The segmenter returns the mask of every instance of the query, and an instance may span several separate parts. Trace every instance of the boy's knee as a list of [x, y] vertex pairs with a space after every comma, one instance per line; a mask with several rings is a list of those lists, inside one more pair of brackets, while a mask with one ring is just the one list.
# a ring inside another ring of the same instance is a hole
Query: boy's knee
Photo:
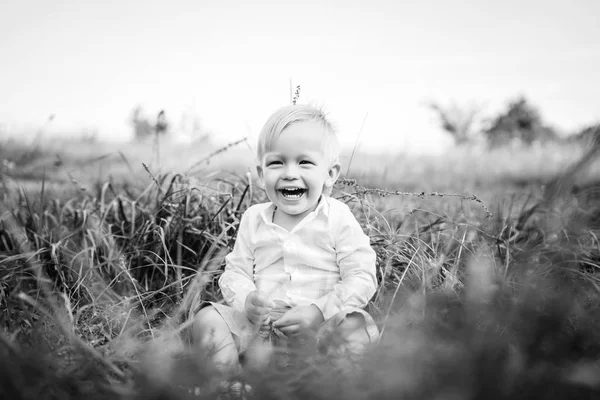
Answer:
[[370, 341], [369, 336], [366, 327], [366, 322], [364, 316], [359, 313], [353, 313], [346, 316], [343, 321], [340, 322], [337, 328], [338, 335], [343, 339], [347, 341], [356, 341], [354, 340], [362, 341], [366, 340], [365, 344]]
[[348, 355], [353, 355], [358, 356], [364, 353], [365, 349], [370, 344], [371, 339], [368, 333], [365, 318], [359, 313], [354, 313], [348, 315], [338, 326], [338, 333], [341, 344], [340, 348], [337, 350]]
[[192, 340], [196, 348], [201, 354], [209, 357], [213, 361], [216, 368], [223, 371], [235, 371], [239, 366], [239, 357], [237, 344], [227, 324], [219, 312], [213, 306], [207, 306], [199, 311], [195, 316], [192, 326]]
[[193, 324], [192, 325], [192, 339], [195, 341], [204, 342], [211, 337], [218, 336], [222, 336], [224, 333], [229, 331], [228, 327], [219, 312], [213, 306], [208, 306], [203, 308], [195, 315]]
[[330, 341], [327, 346], [325, 352], [336, 359], [339, 357], [353, 359], [359, 359], [364, 353], [371, 340], [367, 330], [367, 324], [362, 314], [358, 313], [351, 313], [344, 318], [337, 326]]

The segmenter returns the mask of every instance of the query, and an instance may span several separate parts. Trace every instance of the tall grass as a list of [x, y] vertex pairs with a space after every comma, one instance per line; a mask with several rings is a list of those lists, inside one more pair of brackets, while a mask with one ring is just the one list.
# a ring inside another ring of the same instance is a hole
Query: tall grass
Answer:
[[[423, 194], [377, 188], [367, 182], [346, 180], [339, 183], [332, 195], [351, 205], [377, 253], [378, 290], [368, 307], [383, 334], [380, 343], [373, 345], [365, 358], [345, 368], [315, 350], [312, 342], [292, 352], [286, 368], [274, 361], [258, 372], [252, 366], [272, 356], [258, 345], [241, 374], [252, 386], [251, 398], [486, 398], [592, 398], [600, 393], [598, 340], [600, 243], [599, 208], [593, 189], [563, 190], [550, 199], [538, 196], [489, 204], [473, 192], [441, 197]], [[128, 178], [81, 183], [71, 180], [61, 191], [43, 178], [36, 191], [18, 184], [10, 171], [4, 173], [2, 212], [0, 219], [0, 303], [3, 332], [0, 336], [0, 394], [5, 398], [215, 398], [219, 389], [209, 383], [219, 377], [205, 355], [188, 340], [187, 328], [201, 301], [222, 299], [215, 281], [223, 269], [223, 257], [232, 247], [241, 214], [248, 206], [267, 199], [249, 174], [210, 173], [206, 168], [193, 175], [164, 171], [164, 165], [131, 170]]]

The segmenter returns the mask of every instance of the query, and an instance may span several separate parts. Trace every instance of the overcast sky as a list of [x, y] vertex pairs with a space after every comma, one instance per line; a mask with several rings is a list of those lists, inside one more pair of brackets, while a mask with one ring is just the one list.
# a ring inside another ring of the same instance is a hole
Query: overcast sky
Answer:
[[133, 131], [128, 121], [133, 107], [140, 103], [152, 119], [163, 108], [173, 128], [182, 124], [182, 114], [200, 117], [203, 128], [229, 141], [249, 135], [255, 137], [270, 112], [289, 102], [289, 79], [302, 86], [300, 102], [315, 102], [325, 107], [338, 126], [343, 143], [353, 143], [365, 117], [369, 113], [360, 139], [363, 146], [384, 148], [441, 149], [449, 141], [436, 125], [433, 114], [423, 105], [429, 101], [466, 105], [477, 102], [490, 114], [521, 93], [539, 108], [547, 121], [565, 132], [600, 120], [598, 89], [600, 85], [600, 0], [508, 0], [487, 2], [474, 0], [368, 1], [202, 1], [169, 1], [3, 0], [0, 4], [0, 125], [5, 133], [39, 129], [53, 113], [55, 119], [45, 127], [50, 132], [70, 132], [95, 129], [106, 138], [131, 137]]

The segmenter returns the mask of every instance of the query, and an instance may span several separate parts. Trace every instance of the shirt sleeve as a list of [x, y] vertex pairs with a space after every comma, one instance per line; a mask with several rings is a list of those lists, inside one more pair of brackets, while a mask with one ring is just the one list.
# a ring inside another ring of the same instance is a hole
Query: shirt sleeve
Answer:
[[334, 222], [336, 250], [336, 258], [340, 273], [341, 280], [334, 287], [333, 291], [317, 299], [314, 303], [321, 311], [325, 320], [330, 318], [345, 308], [364, 308], [374, 294], [377, 288], [376, 269], [376, 255], [370, 244], [369, 238], [363, 231], [360, 225], [348, 207], [344, 205], [342, 214]]
[[219, 279], [219, 285], [225, 301], [232, 307], [242, 312], [245, 307], [245, 302], [248, 294], [256, 289], [253, 277], [254, 263], [254, 256], [252, 251], [249, 246], [249, 221], [250, 217], [247, 211], [242, 216], [233, 250], [225, 257], [226, 265], [224, 271]]

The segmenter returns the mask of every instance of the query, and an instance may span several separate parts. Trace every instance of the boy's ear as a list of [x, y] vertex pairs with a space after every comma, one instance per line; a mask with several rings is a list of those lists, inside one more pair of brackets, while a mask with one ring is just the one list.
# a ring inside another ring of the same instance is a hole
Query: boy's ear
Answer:
[[259, 177], [260, 180], [263, 180], [263, 169], [261, 165], [257, 165], [256, 167], [257, 173]]
[[328, 172], [328, 179], [326, 179], [325, 184], [326, 187], [332, 187], [336, 181], [338, 179], [341, 172], [341, 164], [339, 163], [334, 163], [330, 168]]

